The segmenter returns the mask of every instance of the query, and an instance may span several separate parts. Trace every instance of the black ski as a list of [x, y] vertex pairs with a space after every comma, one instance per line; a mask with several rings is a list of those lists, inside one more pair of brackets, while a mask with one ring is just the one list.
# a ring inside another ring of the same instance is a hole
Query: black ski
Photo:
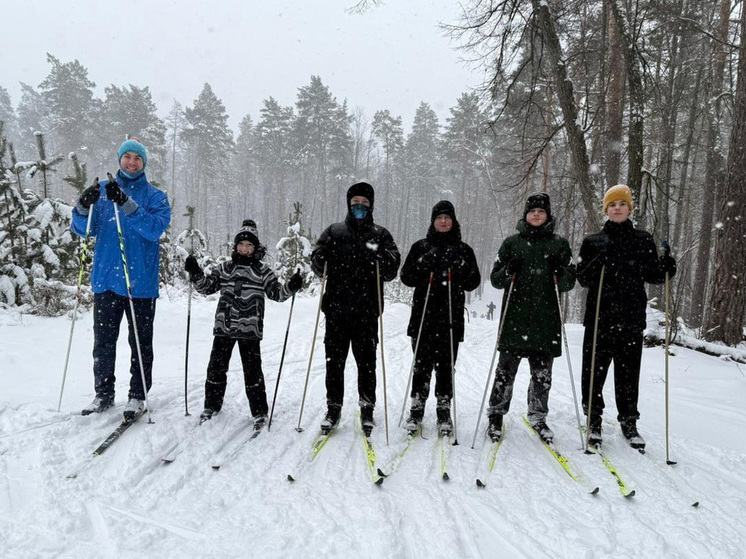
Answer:
[[129, 420], [123, 420], [109, 436], [96, 448], [88, 459], [84, 462], [74, 471], [67, 475], [67, 478], [72, 479], [76, 478], [83, 469], [89, 464], [91, 459], [95, 458], [100, 456], [119, 439], [124, 432], [144, 415], [144, 411]]

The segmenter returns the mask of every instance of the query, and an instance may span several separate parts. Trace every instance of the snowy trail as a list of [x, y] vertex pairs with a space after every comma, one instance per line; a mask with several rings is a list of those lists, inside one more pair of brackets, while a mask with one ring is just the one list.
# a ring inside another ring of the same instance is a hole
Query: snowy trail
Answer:
[[[173, 294], [159, 302], [156, 323], [156, 372], [152, 397], [154, 425], [138, 421], [102, 456], [90, 461], [75, 480], [65, 477], [119, 422], [128, 379], [126, 339], [120, 340], [116, 408], [96, 417], [70, 415], [92, 399], [90, 313], [78, 321], [62, 412], [55, 411], [69, 320], [0, 314], [0, 338], [4, 340], [3, 391], [0, 398], [0, 554], [3, 558], [52, 557], [306, 557], [494, 557], [537, 558], [738, 557], [746, 554], [746, 530], [740, 521], [746, 511], [746, 452], [743, 447], [746, 377], [731, 363], [678, 348], [670, 361], [672, 382], [671, 453], [677, 466], [665, 466], [662, 366], [662, 348], [645, 348], [641, 381], [641, 428], [649, 443], [645, 457], [628, 448], [619, 431], [611, 391], [604, 420], [605, 448], [626, 481], [638, 491], [633, 499], [624, 499], [598, 457], [585, 455], [582, 451], [565, 356], [555, 361], [549, 420], [563, 454], [601, 490], [596, 497], [570, 478], [522, 423], [528, 380], [527, 363], [520, 366], [503, 444], [485, 489], [474, 484], [488, 446], [483, 416], [474, 450], [470, 448], [494, 343], [496, 322], [471, 318], [457, 364], [459, 446], [450, 447], [448, 483], [441, 480], [433, 397], [426, 406], [424, 437], [415, 440], [396, 471], [379, 487], [371, 483], [359, 428], [354, 366], [349, 358], [342, 422], [313, 464], [307, 460], [325, 410], [323, 323], [319, 327], [300, 433], [296, 432], [318, 299], [297, 297], [271, 431], [265, 430], [216, 471], [210, 468], [215, 446], [224, 435], [250, 420], [238, 355], [232, 360], [224, 409], [210, 422], [197, 428], [209, 352], [215, 300], [193, 300], [188, 393], [190, 416], [184, 416], [183, 373], [186, 300]], [[388, 304], [385, 313], [389, 440], [386, 444], [380, 364], [373, 442], [381, 468], [389, 465], [407, 437], [397, 426], [413, 354], [405, 332], [410, 310], [402, 304]], [[275, 387], [289, 305], [268, 303], [262, 359], [270, 405]], [[582, 326], [568, 325], [573, 372], [579, 384]], [[179, 440], [180, 452], [171, 465], [161, 462], [162, 453]], [[296, 483], [286, 481], [288, 472], [298, 476]]]

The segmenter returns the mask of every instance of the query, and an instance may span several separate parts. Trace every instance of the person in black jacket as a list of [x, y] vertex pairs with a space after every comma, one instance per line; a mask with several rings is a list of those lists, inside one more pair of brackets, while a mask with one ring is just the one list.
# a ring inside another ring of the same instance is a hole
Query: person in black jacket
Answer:
[[374, 207], [374, 191], [372, 186], [364, 181], [351, 186], [347, 193], [347, 215], [345, 221], [333, 224], [323, 231], [312, 254], [312, 270], [320, 277], [326, 272], [326, 285], [321, 306], [326, 318], [325, 350], [326, 366], [327, 413], [321, 425], [322, 431], [328, 432], [339, 423], [344, 393], [344, 371], [346, 359], [351, 345], [358, 369], [358, 394], [362, 428], [368, 436], [374, 425], [373, 413], [376, 400], [376, 351], [378, 340], [379, 303], [383, 310], [383, 282], [392, 280], [396, 277], [401, 257], [392, 237], [388, 230], [374, 223], [372, 214]]
[[[412, 347], [416, 351], [411, 393], [411, 410], [405, 426], [408, 431], [413, 432], [421, 425], [424, 414], [425, 404], [430, 392], [430, 381], [433, 368], [436, 374], [435, 394], [437, 402], [436, 413], [440, 434], [449, 435], [453, 428], [450, 412], [450, 407], [453, 393], [451, 357], [455, 365], [459, 344], [464, 338], [464, 315], [465, 291], [472, 291], [479, 286], [481, 279], [474, 252], [470, 246], [461, 240], [460, 225], [456, 218], [454, 206], [448, 201], [442, 200], [432, 208], [431, 221], [426, 237], [413, 244], [401, 271], [401, 279], [404, 284], [414, 288], [412, 311], [407, 333], [412, 339]], [[451, 327], [453, 338], [453, 355], [451, 355]], [[451, 297], [449, 306], [449, 280]], [[423, 331], [418, 333], [421, 322]], [[423, 309], [426, 316], [422, 322]]]
[[[587, 417], [590, 397], [590, 427], [588, 443], [595, 446], [600, 445], [602, 416], [605, 404], [602, 392], [610, 364], [613, 360], [616, 407], [623, 435], [633, 447], [643, 449], [646, 443], [637, 430], [640, 363], [642, 355], [643, 332], [646, 325], [647, 296], [644, 283], [660, 284], [665, 281], [666, 274], [671, 278], [676, 272], [676, 262], [667, 252], [659, 258], [652, 236], [648, 233], [634, 228], [629, 216], [634, 207], [630, 190], [626, 185], [616, 185], [608, 190], [604, 196], [603, 207], [608, 219], [601, 231], [584, 239], [579, 253], [578, 280], [581, 286], [588, 288], [584, 321], [585, 333], [583, 344], [582, 395], [584, 411]], [[603, 277], [600, 301], [594, 371], [591, 371], [596, 304], [602, 271]], [[592, 374], [593, 378], [593, 395], [589, 394]]]

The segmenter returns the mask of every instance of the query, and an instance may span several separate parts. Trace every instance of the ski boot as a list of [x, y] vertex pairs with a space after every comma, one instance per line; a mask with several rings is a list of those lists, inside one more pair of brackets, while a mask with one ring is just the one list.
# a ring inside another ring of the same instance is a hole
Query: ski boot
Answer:
[[414, 435], [420, 427], [422, 423], [424, 415], [424, 403], [420, 400], [416, 398], [412, 398], [412, 404], [409, 416], [405, 423], [405, 429], [408, 431], [409, 435]]
[[637, 450], [641, 453], [644, 453], [645, 449], [646, 443], [642, 436], [639, 433], [636, 426], [636, 420], [624, 420], [620, 422], [623, 435], [631, 447]]
[[362, 429], [366, 437], [370, 437], [373, 428], [375, 424], [373, 416], [374, 407], [370, 406], [362, 406], [360, 409], [360, 417]]
[[587, 446], [595, 448], [600, 448], [602, 441], [602, 436], [601, 417], [591, 419], [589, 432], [587, 440]]
[[205, 408], [201, 413], [200, 415], [199, 422], [200, 425], [212, 419], [213, 415], [216, 413], [213, 409], [209, 408]]
[[502, 436], [502, 432], [503, 416], [498, 414], [489, 416], [489, 424], [487, 430], [487, 434], [492, 442], [498, 442]]
[[547, 445], [551, 445], [553, 442], [554, 432], [547, 426], [546, 422], [542, 420], [532, 424], [532, 428]]
[[442, 407], [440, 406], [436, 409], [437, 425], [439, 435], [445, 437], [450, 436], [453, 430], [453, 425], [452, 420], [450, 414], [450, 407]]
[[107, 409], [113, 407], [114, 403], [114, 398], [112, 397], [99, 396], [97, 395], [92, 402], [81, 411], [81, 415], [86, 416], [95, 413], [101, 413]]
[[321, 432], [325, 435], [329, 433], [336, 427], [339, 422], [341, 414], [341, 406], [331, 405], [328, 408], [326, 415], [320, 426]]
[[135, 420], [145, 412], [145, 400], [134, 398], [130, 398], [125, 406], [123, 413], [124, 421], [130, 422]]
[[261, 414], [254, 417], [253, 423], [253, 427], [254, 431], [258, 431], [260, 430], [266, 425], [267, 421], [267, 415], [265, 414]]

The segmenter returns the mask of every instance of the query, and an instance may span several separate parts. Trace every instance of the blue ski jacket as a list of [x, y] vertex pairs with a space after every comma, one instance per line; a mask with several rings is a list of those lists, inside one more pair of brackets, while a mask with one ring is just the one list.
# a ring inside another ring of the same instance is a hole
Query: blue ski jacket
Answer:
[[[167, 195], [149, 183], [144, 173], [132, 181], [117, 172], [116, 182], [129, 198], [121, 208], [105, 197], [108, 180], [100, 182], [101, 195], [98, 202], [89, 209], [93, 212], [91, 220], [91, 236], [96, 238], [91, 277], [91, 286], [94, 293], [110, 291], [122, 296], [128, 296], [122, 257], [114, 212], [116, 207], [119, 214], [132, 294], [132, 298], [157, 298], [159, 291], [159, 239], [170, 223], [171, 211]], [[88, 215], [89, 211], [78, 204], [72, 211], [72, 231], [80, 236], [85, 236]]]

